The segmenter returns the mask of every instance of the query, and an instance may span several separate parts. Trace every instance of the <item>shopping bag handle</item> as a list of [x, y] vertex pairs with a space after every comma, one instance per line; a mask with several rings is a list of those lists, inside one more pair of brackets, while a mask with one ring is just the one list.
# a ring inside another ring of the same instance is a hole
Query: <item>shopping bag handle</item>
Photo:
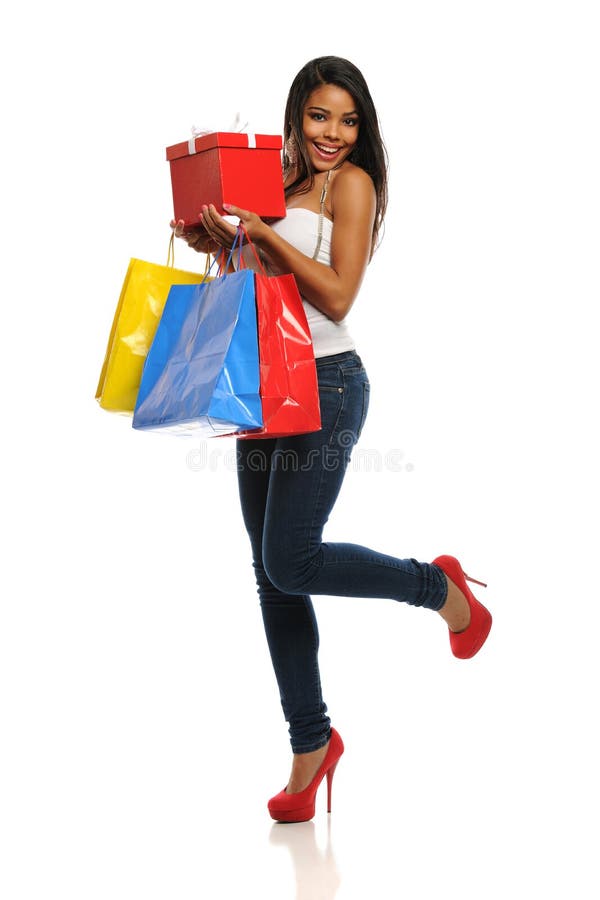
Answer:
[[240, 222], [238, 226], [238, 231], [241, 235], [240, 248], [240, 260], [242, 259], [241, 252], [244, 235], [246, 239], [256, 259], [262, 274], [266, 276], [267, 274], [256, 250], [255, 246], [251, 240], [244, 225]]
[[[242, 249], [243, 239], [241, 227], [238, 227], [233, 243], [225, 263], [225, 247], [221, 248], [220, 252], [215, 254], [212, 260], [210, 254], [206, 254], [206, 259], [205, 270], [203, 274], [203, 282], [208, 277], [215, 264], [218, 263], [217, 270], [219, 275], [224, 274], [228, 269], [237, 246], [238, 254], [238, 269], [245, 268], [242, 256]], [[170, 235], [167, 259], [167, 267], [174, 268], [174, 231], [172, 230]], [[256, 256], [253, 245], [252, 246]]]
[[[238, 226], [234, 240], [229, 252], [229, 254], [224, 269], [221, 263], [219, 267], [219, 273], [223, 272], [226, 273], [231, 263], [235, 251], [237, 246], [238, 252], [238, 270], [244, 268], [244, 265], [242, 257], [242, 241], [243, 243], [240, 227]], [[221, 254], [223, 258], [225, 253], [224, 247]]]
[[[172, 228], [169, 243], [166, 267], [174, 268], [175, 262], [174, 240], [175, 236], [174, 230]], [[202, 277], [204, 281], [208, 276], [214, 262], [211, 263], [209, 254], [205, 254], [206, 258], [205, 266], [205, 270]]]

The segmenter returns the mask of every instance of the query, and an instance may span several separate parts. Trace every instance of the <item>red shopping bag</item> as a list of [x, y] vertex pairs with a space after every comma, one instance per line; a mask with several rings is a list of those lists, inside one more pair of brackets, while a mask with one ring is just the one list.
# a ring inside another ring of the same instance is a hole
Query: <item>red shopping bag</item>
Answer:
[[[255, 438], [280, 437], [320, 430], [321, 422], [317, 376], [313, 345], [309, 326], [294, 275], [267, 276], [261, 264], [262, 274], [255, 273], [255, 286], [259, 350], [260, 390], [264, 424], [262, 428], [238, 433], [237, 437], [250, 439]], [[253, 250], [255, 250], [244, 229], [242, 229]]]

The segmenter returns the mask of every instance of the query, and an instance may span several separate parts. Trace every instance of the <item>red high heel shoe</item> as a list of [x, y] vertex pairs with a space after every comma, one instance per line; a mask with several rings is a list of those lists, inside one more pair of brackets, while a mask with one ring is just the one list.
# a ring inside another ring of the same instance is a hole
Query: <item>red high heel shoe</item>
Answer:
[[451, 651], [457, 658], [468, 659], [472, 657], [480, 650], [488, 636], [492, 625], [492, 617], [490, 613], [474, 596], [467, 585], [467, 581], [486, 587], [486, 584], [470, 577], [464, 573], [458, 560], [452, 556], [442, 555], [433, 560], [433, 564], [442, 569], [446, 575], [465, 595], [471, 611], [471, 620], [469, 626], [461, 632], [452, 632], [449, 628]]
[[278, 794], [269, 800], [268, 807], [271, 817], [277, 821], [290, 823], [309, 821], [315, 814], [315, 798], [322, 779], [327, 775], [327, 812], [331, 813], [331, 797], [333, 776], [339, 760], [344, 751], [344, 745], [339, 734], [335, 729], [331, 727], [331, 735], [327, 753], [317, 773], [306, 789], [297, 793], [286, 793], [285, 788]]

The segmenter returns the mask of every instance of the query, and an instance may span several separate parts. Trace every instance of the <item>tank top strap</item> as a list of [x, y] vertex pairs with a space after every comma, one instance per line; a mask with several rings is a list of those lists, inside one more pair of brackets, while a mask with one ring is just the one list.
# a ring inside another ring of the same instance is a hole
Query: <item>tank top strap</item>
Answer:
[[329, 180], [332, 170], [330, 169], [327, 173], [323, 186], [320, 198], [320, 208], [318, 226], [318, 230], [316, 247], [312, 259], [316, 261], [321, 247], [323, 231], [323, 226], [325, 202]]

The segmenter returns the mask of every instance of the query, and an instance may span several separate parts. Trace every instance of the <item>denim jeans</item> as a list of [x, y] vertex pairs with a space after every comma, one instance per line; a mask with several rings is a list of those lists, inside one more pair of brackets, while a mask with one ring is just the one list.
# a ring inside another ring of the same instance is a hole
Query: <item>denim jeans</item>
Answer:
[[356, 350], [316, 359], [322, 424], [318, 432], [275, 439], [237, 440], [237, 470], [242, 513], [249, 536], [265, 631], [294, 753], [314, 751], [329, 741], [330, 723], [322, 693], [318, 663], [319, 635], [311, 595], [387, 598], [438, 611], [446, 600], [447, 582], [440, 568], [411, 559], [399, 559], [356, 544], [322, 542], [323, 530], [340, 490], [351, 453], [361, 433], [368, 410], [370, 383]]

